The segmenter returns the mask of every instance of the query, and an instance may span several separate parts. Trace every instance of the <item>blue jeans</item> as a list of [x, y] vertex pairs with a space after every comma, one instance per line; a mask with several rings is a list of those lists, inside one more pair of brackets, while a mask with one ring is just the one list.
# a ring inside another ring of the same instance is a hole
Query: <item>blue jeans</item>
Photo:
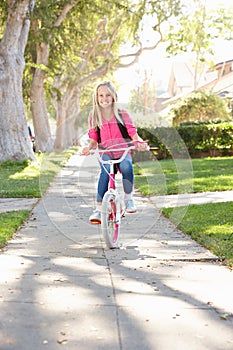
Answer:
[[[128, 154], [122, 162], [118, 163], [118, 166], [122, 174], [122, 178], [124, 191], [126, 194], [130, 194], [133, 190], [134, 179], [134, 175], [131, 156]], [[99, 178], [98, 185], [97, 198], [97, 202], [102, 202], [103, 197], [105, 193], [108, 189], [109, 178], [110, 166], [109, 164], [100, 164], [101, 168], [100, 176]], [[111, 159], [111, 156], [107, 154], [103, 154], [102, 158], [103, 160], [107, 160]]]

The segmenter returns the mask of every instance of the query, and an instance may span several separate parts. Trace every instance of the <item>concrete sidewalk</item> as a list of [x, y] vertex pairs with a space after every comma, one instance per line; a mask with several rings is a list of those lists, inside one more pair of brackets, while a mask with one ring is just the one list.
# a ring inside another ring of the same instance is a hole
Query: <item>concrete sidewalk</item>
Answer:
[[[194, 204], [204, 204], [211, 203], [226, 202], [233, 201], [233, 191], [220, 191], [216, 192], [190, 193], [174, 195], [164, 195], [160, 196], [158, 195], [150, 197], [150, 201], [158, 208], [166, 208], [173, 207], [186, 206]], [[2, 213], [17, 210], [25, 209], [30, 210], [36, 205], [39, 200], [38, 198], [0, 198], [0, 213]]]
[[233, 272], [220, 264], [215, 256], [179, 231], [176, 227], [163, 217], [152, 202], [138, 195], [135, 200], [139, 210], [137, 214], [127, 215], [122, 224], [121, 249], [115, 250], [106, 250], [99, 227], [88, 225], [88, 218], [94, 205], [95, 189], [99, 166], [93, 157], [82, 158], [74, 155], [54, 182], [42, 200], [35, 205], [30, 220], [17, 233], [0, 255], [0, 350], [62, 349], [77, 350], [113, 349], [122, 350], [176, 350], [180, 349], [199, 350], [233, 350]]
[[157, 208], [176, 207], [181, 206], [186, 206], [196, 204], [204, 204], [211, 203], [228, 202], [233, 201], [233, 191], [220, 191], [218, 192], [212, 192], [194, 193], [190, 193], [174, 195], [154, 196], [150, 198], [152, 202], [156, 205]]
[[39, 200], [38, 198], [0, 198], [0, 213], [2, 213], [12, 211], [25, 209], [26, 210], [31, 210]]

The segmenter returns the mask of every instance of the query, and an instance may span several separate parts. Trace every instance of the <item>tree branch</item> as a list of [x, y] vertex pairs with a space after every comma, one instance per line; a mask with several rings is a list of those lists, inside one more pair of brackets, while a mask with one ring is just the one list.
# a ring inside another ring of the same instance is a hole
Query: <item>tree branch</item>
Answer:
[[53, 26], [55, 27], [59, 27], [66, 17], [69, 11], [79, 2], [81, 1], [79, 0], [71, 0], [70, 3], [64, 5], [64, 6], [60, 14], [57, 18]]
[[85, 56], [85, 61], [88, 62], [88, 61], [95, 51], [96, 48], [99, 44], [100, 39], [102, 35], [105, 30], [106, 25], [107, 21], [104, 19], [102, 20], [101, 20], [98, 26], [98, 28], [97, 33], [98, 33], [94, 39], [93, 43], [92, 44], [92, 48], [91, 46]]
[[28, 35], [30, 27], [30, 20], [28, 19], [26, 19], [23, 24], [20, 35], [19, 39], [19, 43], [18, 50], [21, 57], [25, 56], [24, 55], [25, 50], [28, 38]]
[[151, 46], [146, 47], [142, 47], [142, 44], [143, 43], [139, 42], [139, 48], [136, 52], [128, 54], [121, 55], [119, 56], [119, 60], [132, 57], [132, 61], [129, 63], [119, 63], [117, 64], [117, 68], [125, 68], [131, 66], [136, 63], [141, 54], [145, 51], [154, 50], [162, 41], [162, 34], [160, 30], [158, 30], [159, 36], [159, 38], [155, 44]]

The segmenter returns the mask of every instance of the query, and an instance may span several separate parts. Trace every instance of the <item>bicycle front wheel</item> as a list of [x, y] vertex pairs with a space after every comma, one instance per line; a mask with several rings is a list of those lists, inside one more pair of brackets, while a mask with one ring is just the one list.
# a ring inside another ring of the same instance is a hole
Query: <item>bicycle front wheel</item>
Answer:
[[108, 248], [117, 248], [118, 246], [118, 240], [120, 232], [120, 222], [118, 218], [117, 220], [117, 210], [116, 195], [111, 193], [106, 193], [103, 199], [102, 205], [101, 218], [101, 226], [104, 239]]

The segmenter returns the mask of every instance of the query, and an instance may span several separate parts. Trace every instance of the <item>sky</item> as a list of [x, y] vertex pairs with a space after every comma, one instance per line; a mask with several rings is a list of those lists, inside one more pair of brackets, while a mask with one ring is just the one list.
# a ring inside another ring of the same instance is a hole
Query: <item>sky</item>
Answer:
[[[171, 66], [175, 59], [182, 60], [186, 59], [185, 55], [170, 58], [166, 58], [165, 44], [160, 44], [156, 50], [144, 52], [139, 59], [138, 63], [128, 68], [124, 68], [119, 70], [115, 73], [115, 77], [119, 85], [118, 95], [120, 103], [127, 103], [129, 99], [131, 89], [132, 89], [139, 84], [142, 77], [136, 72], [139, 70], [148, 69], [153, 78], [157, 83], [157, 85], [166, 90], [168, 85], [168, 81], [171, 70]], [[233, 46], [232, 42], [229, 42], [219, 39], [215, 41], [214, 53], [215, 51], [214, 60], [217, 63], [227, 60], [233, 59]], [[217, 7], [221, 4], [227, 7], [231, 5], [232, 7], [232, 0], [206, 0], [207, 8], [211, 9]], [[145, 32], [147, 36], [153, 37], [154, 33], [151, 29], [150, 23], [145, 23]], [[126, 48], [127, 51], [130, 48]]]

